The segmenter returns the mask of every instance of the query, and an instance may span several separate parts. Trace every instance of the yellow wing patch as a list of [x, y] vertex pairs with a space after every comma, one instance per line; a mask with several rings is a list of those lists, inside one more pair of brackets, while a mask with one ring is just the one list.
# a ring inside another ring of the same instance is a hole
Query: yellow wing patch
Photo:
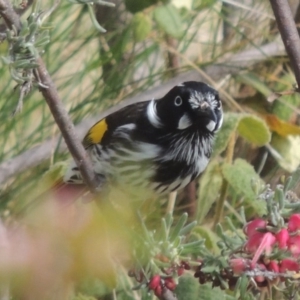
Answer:
[[93, 126], [91, 127], [86, 136], [84, 139], [84, 145], [88, 146], [89, 145], [96, 144], [100, 143], [104, 135], [108, 128], [106, 121], [106, 119], [103, 119], [97, 123]]

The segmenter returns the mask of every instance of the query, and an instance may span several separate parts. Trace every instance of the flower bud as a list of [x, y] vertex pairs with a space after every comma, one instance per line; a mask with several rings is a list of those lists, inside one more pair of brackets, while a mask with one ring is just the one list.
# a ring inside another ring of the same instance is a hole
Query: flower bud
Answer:
[[285, 228], [284, 228], [279, 231], [279, 232], [275, 234], [276, 240], [278, 244], [279, 249], [285, 249], [287, 247], [287, 243], [289, 239], [289, 234], [287, 229]]
[[295, 261], [291, 259], [283, 259], [280, 264], [280, 268], [279, 269], [281, 273], [285, 273], [287, 271], [293, 271], [298, 272], [300, 268], [299, 269], [299, 264]]
[[244, 230], [245, 234], [249, 237], [256, 233], [257, 233], [257, 229], [262, 228], [266, 228], [267, 222], [265, 220], [257, 218], [249, 222], [245, 225]]
[[234, 259], [230, 259], [229, 264], [234, 274], [235, 275], [239, 275], [243, 273], [246, 269], [248, 265], [246, 260], [242, 258], [232, 258]]
[[155, 290], [157, 287], [157, 286], [161, 285], [161, 277], [158, 275], [154, 275], [150, 280], [148, 284], [148, 288], [151, 290]]
[[173, 278], [169, 277], [165, 279], [164, 282], [165, 285], [169, 290], [174, 291], [176, 287], [176, 284]]
[[291, 233], [292, 232], [296, 231], [300, 229], [300, 214], [294, 214], [290, 216], [288, 223], [288, 229]]
[[191, 267], [188, 262], [184, 261], [181, 262], [181, 267], [182, 267], [186, 270], [190, 270], [191, 268]]
[[177, 275], [179, 276], [183, 275], [183, 274], [185, 270], [183, 267], [179, 267], [177, 270]]
[[159, 285], [155, 288], [154, 293], [160, 300], [162, 295], [163, 289], [161, 285], [160, 285]]
[[271, 260], [268, 265], [267, 268], [268, 270], [276, 273], [279, 273], [279, 266], [277, 262], [273, 260]]
[[291, 252], [294, 257], [298, 257], [300, 254], [300, 236], [298, 235], [294, 235], [296, 236], [290, 236], [287, 244], [288, 246], [289, 251]]
[[250, 236], [249, 237], [249, 238], [245, 245], [245, 249], [246, 251], [251, 253], [255, 253], [259, 246], [260, 245], [265, 233], [257, 232]]

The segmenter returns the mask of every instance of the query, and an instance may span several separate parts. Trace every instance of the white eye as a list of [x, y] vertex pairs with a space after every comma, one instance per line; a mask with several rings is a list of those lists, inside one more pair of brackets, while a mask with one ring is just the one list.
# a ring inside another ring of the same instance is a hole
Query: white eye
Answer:
[[179, 106], [182, 105], [182, 98], [179, 96], [177, 96], [174, 101], [175, 106]]

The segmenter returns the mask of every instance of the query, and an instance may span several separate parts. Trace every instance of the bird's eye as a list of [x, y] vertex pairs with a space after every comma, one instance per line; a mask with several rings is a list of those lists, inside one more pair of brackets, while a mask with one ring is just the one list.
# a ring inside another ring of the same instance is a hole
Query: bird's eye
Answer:
[[179, 106], [182, 105], [182, 98], [179, 96], [177, 96], [174, 101], [175, 106]]

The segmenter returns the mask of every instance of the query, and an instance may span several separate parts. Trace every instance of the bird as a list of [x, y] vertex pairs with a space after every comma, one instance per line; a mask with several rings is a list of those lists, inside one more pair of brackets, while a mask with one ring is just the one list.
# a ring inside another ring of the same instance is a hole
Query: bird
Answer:
[[[206, 83], [197, 81], [186, 81], [175, 86], [161, 98], [138, 102], [117, 110], [99, 121], [90, 128], [83, 139], [82, 143], [91, 161], [95, 173], [106, 186], [117, 184], [123, 187], [146, 189], [158, 195], [164, 195], [183, 188], [201, 174], [206, 168], [212, 153], [215, 134], [222, 126], [223, 118], [222, 104], [217, 91]], [[72, 160], [63, 179], [64, 183], [70, 185], [82, 185], [84, 182], [76, 163]]]

